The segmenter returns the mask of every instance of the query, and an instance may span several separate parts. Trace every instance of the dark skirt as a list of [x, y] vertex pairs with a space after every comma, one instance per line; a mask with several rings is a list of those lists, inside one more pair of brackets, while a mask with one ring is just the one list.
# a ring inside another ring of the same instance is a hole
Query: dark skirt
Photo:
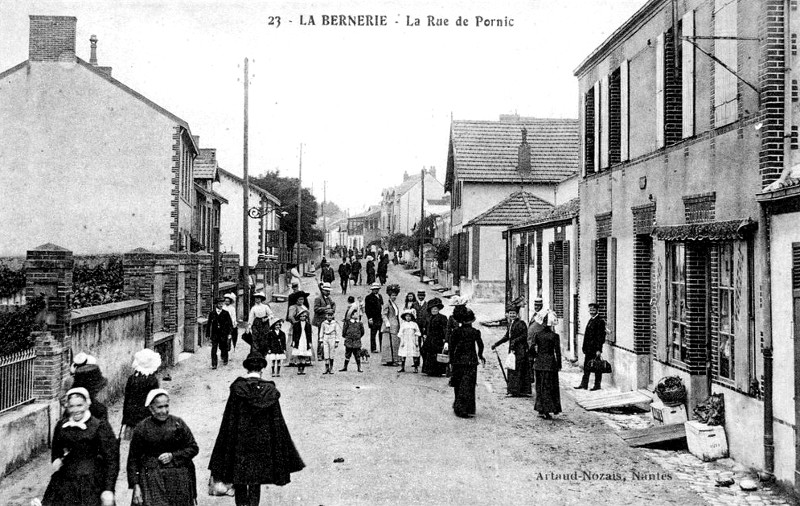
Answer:
[[42, 501], [43, 506], [73, 506], [77, 505], [86, 506], [97, 506], [101, 505], [100, 496], [102, 492], [98, 477], [94, 475], [76, 475], [68, 476], [64, 467], [52, 475], [50, 482], [44, 494]]
[[516, 356], [515, 370], [511, 370], [507, 369], [507, 393], [512, 396], [524, 396], [532, 394], [531, 382], [531, 371], [527, 357], [522, 357]]
[[264, 355], [266, 355], [266, 346], [268, 338], [269, 326], [268, 318], [263, 318], [255, 317], [251, 330], [254, 350], [255, 349]]
[[475, 391], [477, 379], [477, 365], [452, 364], [452, 372], [451, 383], [454, 389], [455, 398], [453, 405], [453, 409], [456, 415], [462, 417], [476, 414], [476, 400]]
[[536, 380], [536, 396], [534, 409], [543, 414], [547, 413], [556, 414], [561, 413], [560, 389], [559, 388], [558, 371], [549, 371], [535, 370]]
[[447, 364], [441, 363], [437, 361], [436, 356], [437, 354], [442, 352], [442, 348], [438, 347], [430, 346], [426, 343], [424, 343], [422, 351], [422, 373], [432, 376], [441, 376], [445, 374]]
[[147, 469], [140, 476], [140, 484], [145, 505], [193, 506], [195, 504], [194, 491], [195, 483], [190, 473], [190, 469], [185, 467], [164, 467], [166, 468]]

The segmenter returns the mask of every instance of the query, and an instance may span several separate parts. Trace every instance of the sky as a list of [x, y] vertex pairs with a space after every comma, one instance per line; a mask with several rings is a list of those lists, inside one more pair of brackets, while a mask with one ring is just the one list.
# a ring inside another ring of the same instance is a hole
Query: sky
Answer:
[[[89, 61], [90, 35], [98, 35], [98, 64], [113, 67], [112, 76], [188, 122], [193, 134], [200, 136], [200, 147], [216, 148], [220, 166], [238, 175], [243, 175], [243, 107], [244, 59], [249, 58], [249, 175], [275, 170], [288, 177], [298, 176], [302, 143], [302, 181], [320, 201], [324, 198], [355, 214], [380, 201], [381, 189], [401, 184], [404, 172], [417, 173], [423, 168], [435, 167], [437, 178], [444, 183], [451, 119], [497, 120], [502, 113], [525, 116], [578, 118], [578, 94], [574, 68], [647, 0], [478, 0], [438, 2], [409, 0], [294, 1], [212, 0], [155, 1], [17, 0], [0, 2], [0, 72], [27, 59], [29, 15], [69, 15], [77, 17], [77, 56]], [[322, 16], [385, 16], [385, 26], [330, 26]], [[477, 17], [500, 21], [500, 26], [475, 26]], [[467, 26], [456, 25], [459, 18], [468, 22]]]

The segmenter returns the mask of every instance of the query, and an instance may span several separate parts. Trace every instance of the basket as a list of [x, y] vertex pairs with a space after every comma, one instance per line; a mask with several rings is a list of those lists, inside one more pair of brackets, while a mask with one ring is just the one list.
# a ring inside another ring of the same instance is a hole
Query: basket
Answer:
[[436, 358], [437, 362], [445, 364], [449, 364], [450, 360], [449, 354], [445, 353], [437, 353]]
[[665, 377], [660, 380], [655, 389], [655, 393], [665, 406], [674, 406], [684, 404], [687, 396], [687, 391], [681, 379], [677, 377]]

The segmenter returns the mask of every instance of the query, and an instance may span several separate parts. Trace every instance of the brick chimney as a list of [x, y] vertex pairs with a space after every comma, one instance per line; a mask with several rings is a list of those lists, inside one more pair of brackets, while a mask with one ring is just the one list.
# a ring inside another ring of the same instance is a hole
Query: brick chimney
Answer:
[[70, 16], [42, 16], [30, 15], [29, 47], [29, 61], [75, 62], [76, 30], [77, 18]]
[[527, 130], [524, 126], [521, 130], [522, 140], [518, 148], [518, 162], [517, 169], [522, 177], [529, 177], [531, 170], [531, 155], [530, 146], [527, 141]]

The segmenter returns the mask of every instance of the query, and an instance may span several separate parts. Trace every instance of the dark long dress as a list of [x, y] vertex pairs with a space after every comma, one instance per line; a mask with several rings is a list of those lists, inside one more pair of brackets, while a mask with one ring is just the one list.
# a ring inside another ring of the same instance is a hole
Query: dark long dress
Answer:
[[305, 466], [295, 447], [283, 417], [279, 402], [280, 393], [273, 382], [254, 377], [238, 378], [231, 384], [230, 392], [219, 431], [209, 464], [212, 477], [227, 483], [242, 484], [267, 484], [284, 485], [290, 483], [290, 474], [302, 470]]
[[534, 409], [542, 414], [550, 413], [555, 414], [562, 412], [558, 376], [558, 372], [561, 368], [560, 338], [557, 334], [548, 329], [535, 334], [531, 352], [534, 356], [533, 367], [536, 377], [536, 397]]
[[367, 260], [366, 265], [367, 285], [370, 285], [375, 282], [375, 268], [373, 260]]
[[444, 315], [438, 314], [435, 316], [430, 316], [427, 328], [427, 336], [423, 344], [422, 351], [423, 360], [422, 369], [422, 373], [432, 376], [442, 376], [446, 371], [446, 364], [441, 363], [436, 360], [436, 355], [442, 352], [445, 342], [448, 319]]
[[465, 323], [451, 333], [449, 349], [452, 372], [451, 383], [454, 389], [454, 397], [453, 410], [457, 416], [464, 417], [476, 414], [475, 390], [477, 379], [477, 372], [478, 358], [483, 356], [483, 344], [480, 331], [474, 328], [469, 323]]
[[496, 347], [508, 341], [509, 343], [509, 352], [513, 351], [515, 356], [515, 370], [507, 369], [507, 393], [512, 396], [522, 396], [531, 395], [532, 391], [531, 384], [531, 371], [529, 363], [529, 354], [527, 330], [527, 325], [522, 321], [516, 318], [504, 337], [494, 345]]
[[119, 447], [113, 431], [107, 421], [92, 416], [85, 423], [86, 429], [75, 427], [61, 427], [66, 420], [59, 421], [54, 432], [51, 456], [53, 461], [57, 458], [63, 458], [63, 464], [60, 470], [53, 474], [42, 500], [43, 506], [95, 506], [101, 504], [100, 495], [105, 491], [114, 491], [119, 468]]
[[128, 379], [125, 389], [122, 424], [133, 429], [137, 424], [150, 415], [149, 409], [144, 405], [146, 397], [150, 390], [159, 388], [159, 382], [155, 374], [145, 375], [137, 371], [132, 374]]
[[[182, 419], [168, 414], [167, 420], [161, 422], [151, 416], [143, 420], [134, 430], [127, 463], [128, 486], [132, 489], [138, 484], [142, 488], [143, 506], [194, 506], [196, 498], [196, 473], [192, 460], [198, 453], [199, 449], [191, 431]], [[167, 464], [162, 464], [158, 459], [159, 455], [169, 452], [174, 458]]]

